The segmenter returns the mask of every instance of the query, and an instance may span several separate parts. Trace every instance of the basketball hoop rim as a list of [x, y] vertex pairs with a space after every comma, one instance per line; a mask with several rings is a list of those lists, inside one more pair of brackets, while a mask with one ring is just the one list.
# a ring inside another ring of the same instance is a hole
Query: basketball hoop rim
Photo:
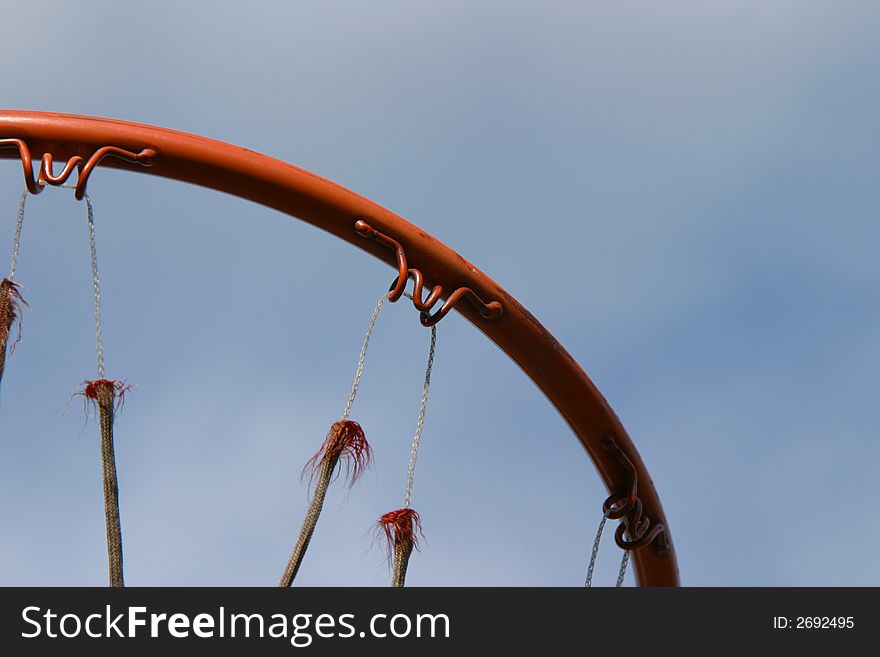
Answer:
[[[429, 289], [442, 286], [442, 300], [465, 287], [481, 299], [500, 302], [500, 316], [486, 318], [473, 303], [458, 303], [454, 308], [506, 353], [545, 394], [581, 442], [612, 497], [630, 489], [634, 469], [641, 512], [653, 527], [663, 525], [664, 544], [653, 540], [631, 552], [637, 581], [640, 586], [678, 586], [679, 581], [677, 561], [668, 523], [652, 479], [632, 440], [604, 397], [576, 361], [539, 321], [501, 286], [440, 240], [380, 205], [328, 179], [275, 158], [234, 145], [180, 131], [112, 119], [58, 113], [0, 110], [0, 159], [22, 159], [21, 149], [9, 142], [17, 139], [25, 145], [38, 168], [46, 153], [57, 163], [80, 157], [87, 176], [98, 165], [160, 176], [213, 189], [270, 207], [319, 228], [376, 257], [398, 270], [400, 263], [396, 253], [378, 240], [365, 238], [354, 226], [360, 220], [402, 246], [409, 268], [419, 271]], [[600, 513], [598, 504], [587, 511], [584, 521]], [[610, 436], [625, 459], [606, 445]], [[122, 153], [141, 156], [124, 159]], [[102, 157], [92, 157], [103, 149]]]

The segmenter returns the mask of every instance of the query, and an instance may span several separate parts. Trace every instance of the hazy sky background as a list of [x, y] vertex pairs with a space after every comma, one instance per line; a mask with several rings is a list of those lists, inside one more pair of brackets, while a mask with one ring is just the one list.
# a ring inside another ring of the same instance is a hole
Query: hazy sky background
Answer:
[[[315, 171], [382, 203], [450, 244], [519, 298], [579, 360], [615, 408], [642, 454], [665, 504], [685, 585], [880, 585], [878, 500], [880, 324], [876, 163], [880, 109], [880, 5], [872, 2], [156, 2], [40, 2], [40, 7], [4, 0], [0, 2], [2, 107], [106, 116], [180, 129], [246, 146]], [[98, 169], [90, 180], [102, 274], [108, 375], [136, 383], [116, 429], [127, 584], [273, 585], [281, 574], [308, 502], [298, 474], [343, 408], [369, 312], [394, 275], [386, 265], [301, 222], [225, 195], [147, 176]], [[582, 585], [605, 488], [565, 423], [514, 364], [458, 315], [439, 324], [437, 361], [412, 502], [423, 518], [427, 542], [411, 562], [408, 585]], [[52, 189], [29, 201], [18, 276], [29, 304], [21, 344], [7, 365], [0, 414], [0, 584], [101, 585], [107, 580], [97, 428], [69, 398], [80, 382], [95, 375], [85, 209], [68, 191]], [[298, 579], [302, 585], [388, 585], [387, 567], [369, 529], [380, 514], [400, 506], [429, 336], [411, 306], [397, 303], [380, 315], [353, 418], [364, 424], [377, 464], [350, 493], [334, 488]], [[0, 266], [8, 256], [22, 181], [19, 163], [0, 162]], [[619, 555], [608, 532], [596, 583], [612, 585]]]

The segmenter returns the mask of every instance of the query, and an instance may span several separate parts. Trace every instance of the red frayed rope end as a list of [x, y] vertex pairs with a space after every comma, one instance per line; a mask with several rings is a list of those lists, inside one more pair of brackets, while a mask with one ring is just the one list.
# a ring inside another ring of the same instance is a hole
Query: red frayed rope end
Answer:
[[134, 388], [134, 386], [118, 380], [98, 379], [99, 380], [83, 381], [83, 389], [75, 394], [83, 397], [86, 402], [92, 402], [98, 404], [115, 401], [114, 410], [119, 410], [124, 404], [126, 394]]
[[419, 536], [424, 537], [420, 517], [414, 509], [408, 508], [402, 508], [382, 515], [378, 522], [378, 529], [387, 542], [389, 554], [393, 554], [395, 548], [402, 547], [406, 549], [419, 549]]
[[372, 450], [366, 439], [362, 427], [356, 422], [349, 420], [335, 422], [331, 427], [320, 449], [307, 463], [303, 469], [302, 477], [308, 472], [312, 480], [324, 463], [341, 461], [344, 465], [345, 471], [345, 481], [352, 486], [372, 461]]
[[20, 284], [8, 278], [0, 280], [0, 293], [5, 294], [12, 300], [12, 304], [18, 302], [27, 305], [20, 293]]
[[[14, 323], [20, 318], [22, 304], [26, 306], [28, 305], [21, 295], [19, 284], [8, 278], [0, 280], [0, 341], [5, 343]], [[15, 340], [10, 348], [11, 352], [18, 340]]]

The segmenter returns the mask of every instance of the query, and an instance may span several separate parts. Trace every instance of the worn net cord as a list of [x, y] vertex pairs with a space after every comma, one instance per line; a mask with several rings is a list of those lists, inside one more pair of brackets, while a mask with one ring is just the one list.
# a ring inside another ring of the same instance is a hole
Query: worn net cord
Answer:
[[[593, 575], [602, 536], [611, 508], [604, 512], [597, 531], [593, 545], [585, 583], [585, 588], [591, 588]], [[619, 570], [616, 587], [622, 587], [625, 576], [629, 558], [629, 551], [624, 551]]]

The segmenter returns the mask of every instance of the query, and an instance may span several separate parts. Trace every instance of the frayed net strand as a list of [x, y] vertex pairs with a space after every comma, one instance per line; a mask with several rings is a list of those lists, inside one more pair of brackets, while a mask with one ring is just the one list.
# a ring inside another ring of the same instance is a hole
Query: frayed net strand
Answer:
[[[345, 470], [345, 481], [352, 486], [369, 466], [372, 460], [372, 450], [366, 439], [362, 427], [356, 422], [349, 420], [335, 422], [331, 427], [320, 449], [307, 463], [303, 469], [302, 476], [308, 473], [312, 480], [325, 462], [336, 463], [340, 461]], [[334, 476], [338, 476], [342, 468], [337, 468]]]
[[424, 538], [419, 514], [413, 508], [402, 508], [382, 515], [378, 522], [378, 529], [386, 541], [390, 553], [394, 548], [400, 546], [419, 549], [419, 537]]

